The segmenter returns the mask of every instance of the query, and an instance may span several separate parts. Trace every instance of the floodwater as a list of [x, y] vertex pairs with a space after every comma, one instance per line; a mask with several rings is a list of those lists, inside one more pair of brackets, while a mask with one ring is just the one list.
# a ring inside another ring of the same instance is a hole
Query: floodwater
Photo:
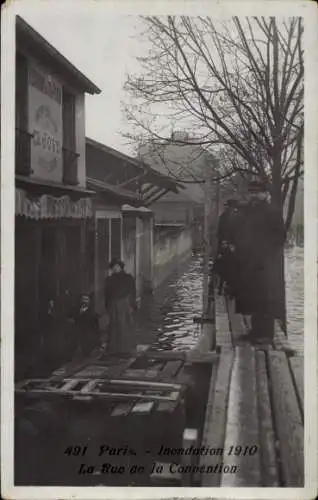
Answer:
[[304, 252], [303, 248], [296, 246], [288, 249], [285, 254], [285, 275], [286, 297], [287, 319], [287, 330], [289, 341], [293, 348], [299, 352], [303, 352], [304, 326]]
[[[177, 278], [177, 280], [169, 286], [174, 288], [172, 296], [163, 306], [164, 320], [159, 336], [152, 347], [157, 350], [185, 350], [193, 348], [196, 344], [200, 335], [200, 325], [193, 322], [193, 318], [201, 316], [202, 306], [202, 292], [203, 282], [201, 257], [194, 257], [186, 271]], [[303, 261], [303, 248], [295, 246], [286, 250], [285, 269], [287, 317], [288, 337], [293, 348], [299, 352], [303, 352], [304, 312], [304, 284]]]
[[175, 292], [170, 300], [166, 302], [162, 308], [164, 315], [164, 321], [162, 327], [162, 331], [157, 340], [152, 347], [158, 350], [185, 350], [193, 348], [196, 344], [200, 335], [200, 326], [192, 321], [195, 316], [201, 317], [202, 307], [202, 295], [203, 279], [201, 261], [200, 257], [194, 257], [185, 273], [180, 275], [174, 283], [169, 286], [173, 287]]

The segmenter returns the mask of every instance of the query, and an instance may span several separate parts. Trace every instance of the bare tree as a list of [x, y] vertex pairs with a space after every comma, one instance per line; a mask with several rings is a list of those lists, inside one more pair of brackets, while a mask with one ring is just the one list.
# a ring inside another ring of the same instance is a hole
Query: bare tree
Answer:
[[[179, 125], [195, 132], [195, 143], [210, 151], [219, 158], [219, 180], [231, 177], [235, 174], [252, 175], [266, 181], [270, 188], [272, 201], [283, 213], [283, 205], [287, 205], [285, 220], [286, 230], [290, 226], [294, 210], [298, 182], [303, 173], [303, 115], [304, 71], [302, 42], [303, 26], [301, 17], [281, 19], [258, 17], [240, 19], [236, 17], [226, 22], [214, 22], [208, 17], [143, 17], [146, 29], [143, 34], [149, 44], [149, 54], [138, 59], [142, 66], [142, 75], [128, 75], [126, 87], [133, 99], [126, 109], [128, 119], [134, 124], [135, 132], [129, 136], [137, 142], [150, 142], [163, 145], [167, 143], [167, 119], [171, 128]], [[176, 141], [180, 145], [193, 142], [185, 139]]]

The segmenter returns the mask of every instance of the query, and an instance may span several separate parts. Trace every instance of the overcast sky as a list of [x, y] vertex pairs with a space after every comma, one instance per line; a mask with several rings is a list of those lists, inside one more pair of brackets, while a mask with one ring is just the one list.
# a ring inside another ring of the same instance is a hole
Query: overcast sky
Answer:
[[131, 152], [131, 148], [127, 144], [127, 139], [121, 138], [121, 132], [127, 129], [127, 123], [120, 109], [120, 103], [126, 96], [123, 90], [126, 72], [135, 70], [138, 65], [135, 57], [142, 49], [135, 37], [138, 31], [137, 26], [141, 24], [138, 17], [116, 15], [104, 9], [102, 15], [89, 14], [78, 11], [72, 16], [63, 9], [58, 9], [50, 2], [44, 1], [37, 3], [36, 9], [31, 9], [28, 1], [20, 2], [17, 11], [26, 21], [102, 90], [102, 94], [93, 96], [87, 95], [86, 100], [86, 135], [94, 139], [127, 153]]

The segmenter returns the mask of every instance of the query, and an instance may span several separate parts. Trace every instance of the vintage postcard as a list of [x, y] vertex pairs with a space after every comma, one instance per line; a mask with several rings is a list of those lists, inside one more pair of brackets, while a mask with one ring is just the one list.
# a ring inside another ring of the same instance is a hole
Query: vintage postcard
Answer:
[[205, 498], [313, 499], [317, 493], [317, 161], [318, 16], [315, 1], [230, 2], [196, 1], [10, 1], [2, 6], [1, 57], [1, 486], [4, 499]]

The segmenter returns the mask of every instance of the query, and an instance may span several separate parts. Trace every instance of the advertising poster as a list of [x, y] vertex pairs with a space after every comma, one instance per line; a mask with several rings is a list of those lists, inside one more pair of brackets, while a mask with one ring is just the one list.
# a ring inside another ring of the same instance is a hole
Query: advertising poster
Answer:
[[31, 143], [31, 156], [32, 174], [34, 178], [39, 178], [57, 182], [61, 182], [62, 176], [62, 86], [53, 78], [35, 65], [30, 65], [29, 70], [29, 130], [33, 137]]

